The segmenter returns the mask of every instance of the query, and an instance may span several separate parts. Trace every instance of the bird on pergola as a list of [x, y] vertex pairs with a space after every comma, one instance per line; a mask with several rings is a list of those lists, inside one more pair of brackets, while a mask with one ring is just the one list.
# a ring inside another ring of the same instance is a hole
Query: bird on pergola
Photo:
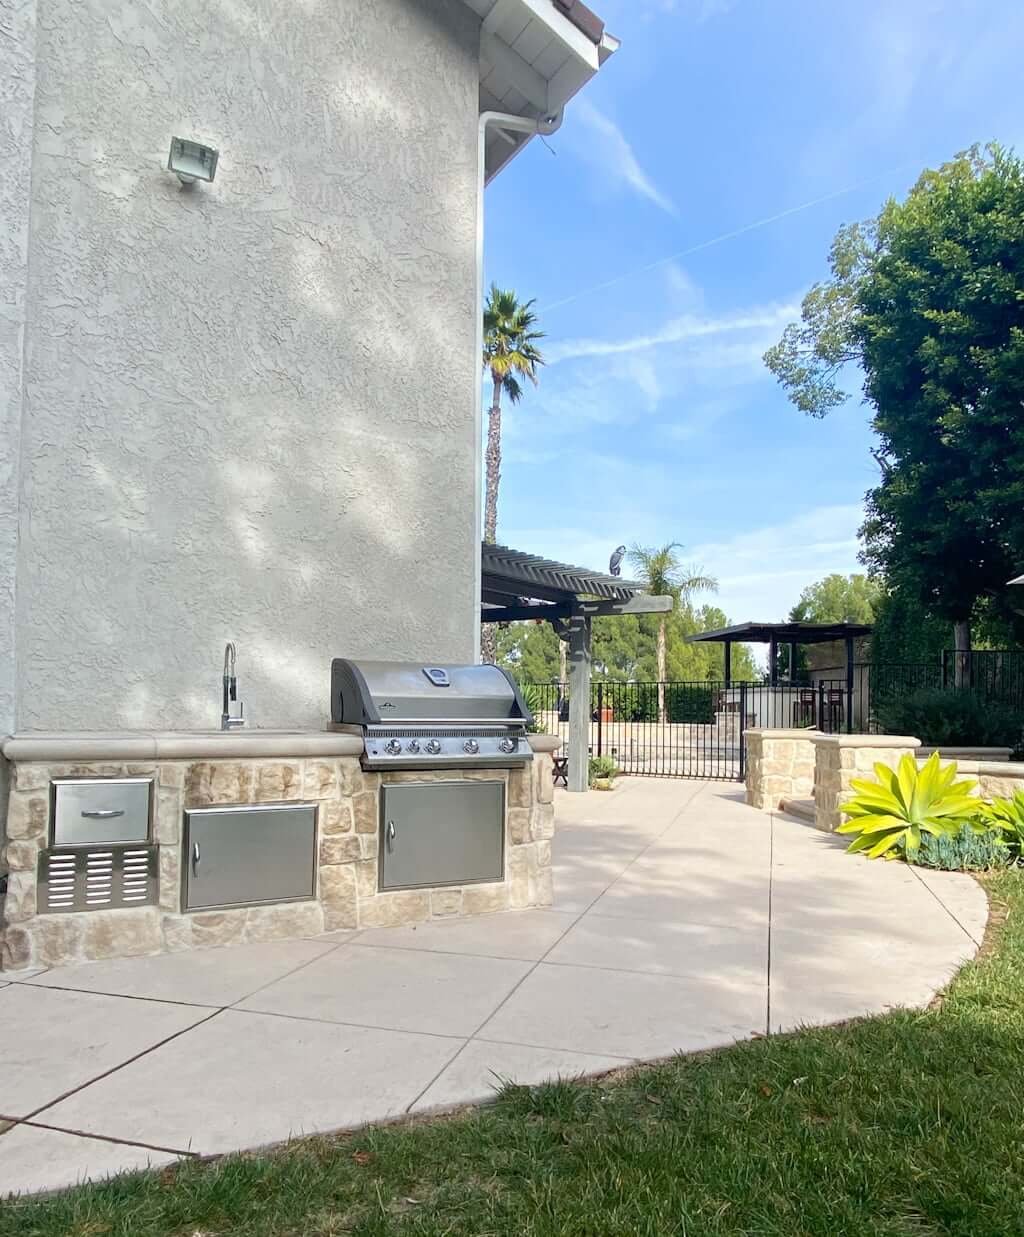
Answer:
[[612, 554], [609, 561], [609, 573], [613, 576], [617, 577], [621, 575], [621, 564], [627, 552], [627, 547], [624, 545], [619, 545]]

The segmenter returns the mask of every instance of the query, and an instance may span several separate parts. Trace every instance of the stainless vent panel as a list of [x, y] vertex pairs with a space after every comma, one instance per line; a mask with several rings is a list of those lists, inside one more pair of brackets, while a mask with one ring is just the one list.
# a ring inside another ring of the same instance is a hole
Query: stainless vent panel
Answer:
[[158, 898], [159, 849], [154, 846], [114, 846], [108, 847], [44, 850], [40, 852], [37, 874], [37, 910], [39, 914], [121, 908], [155, 904]]

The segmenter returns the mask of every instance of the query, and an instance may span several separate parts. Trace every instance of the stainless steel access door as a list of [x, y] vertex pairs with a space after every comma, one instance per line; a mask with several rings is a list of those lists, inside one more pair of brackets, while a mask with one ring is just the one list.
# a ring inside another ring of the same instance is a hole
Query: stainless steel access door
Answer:
[[315, 890], [316, 830], [316, 807], [310, 804], [277, 804], [198, 809], [186, 812], [183, 857], [183, 905], [187, 911], [281, 902], [313, 898]]
[[384, 785], [381, 795], [381, 827], [379, 885], [381, 889], [429, 887], [502, 880], [504, 873], [504, 781], [461, 781]]

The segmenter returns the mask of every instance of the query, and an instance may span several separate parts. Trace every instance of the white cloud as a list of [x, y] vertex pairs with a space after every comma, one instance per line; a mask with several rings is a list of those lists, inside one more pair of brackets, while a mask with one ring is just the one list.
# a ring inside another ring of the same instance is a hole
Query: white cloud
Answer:
[[617, 340], [586, 338], [551, 343], [545, 349], [548, 365], [574, 358], [608, 356], [638, 352], [663, 345], [683, 343], [726, 334], [753, 331], [780, 331], [789, 322], [799, 316], [799, 303], [787, 303], [745, 310], [716, 317], [699, 317], [689, 313], [676, 316], [649, 332]]
[[584, 142], [577, 147], [579, 154], [669, 214], [676, 215], [678, 210], [672, 200], [657, 187], [641, 166], [627, 138], [616, 124], [596, 108], [586, 97], [574, 101], [572, 115], [583, 122], [598, 140]]
[[838, 504], [811, 509], [786, 522], [740, 533], [726, 540], [693, 546], [693, 558], [720, 580], [720, 590], [716, 602], [734, 622], [780, 620], [786, 617], [804, 587], [833, 572], [844, 574], [865, 570], [856, 562], [859, 548], [857, 532], [864, 515], [861, 504]]

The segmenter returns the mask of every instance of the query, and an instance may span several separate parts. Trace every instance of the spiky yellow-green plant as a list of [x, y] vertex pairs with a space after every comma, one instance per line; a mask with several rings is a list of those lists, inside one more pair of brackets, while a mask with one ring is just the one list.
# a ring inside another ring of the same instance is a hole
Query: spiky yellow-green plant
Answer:
[[977, 820], [983, 805], [972, 793], [977, 784], [971, 780], [956, 781], [957, 766], [953, 761], [942, 767], [937, 752], [921, 767], [910, 753], [903, 756], [895, 770], [881, 763], [874, 765], [875, 781], [857, 778], [850, 783], [856, 796], [842, 805], [842, 810], [850, 819], [840, 825], [838, 833], [858, 835], [847, 849], [852, 852], [863, 852], [870, 858], [896, 858], [902, 852], [912, 859], [920, 847], [922, 834], [955, 835], [964, 824]]

